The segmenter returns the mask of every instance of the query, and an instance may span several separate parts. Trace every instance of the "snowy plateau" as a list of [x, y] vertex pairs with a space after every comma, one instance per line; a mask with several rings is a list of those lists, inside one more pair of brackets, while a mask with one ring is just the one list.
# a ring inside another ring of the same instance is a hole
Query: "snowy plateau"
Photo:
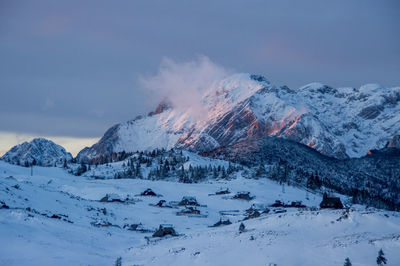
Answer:
[[400, 265], [400, 87], [388, 88], [370, 84], [357, 88], [333, 88], [315, 82], [295, 90], [274, 86], [262, 75], [236, 74], [210, 86], [199, 100], [199, 104], [183, 108], [166, 100], [152, 113], [111, 127], [95, 146], [84, 148], [75, 159], [62, 147], [46, 139], [38, 139], [15, 146], [0, 159], [0, 265], [272, 265], [343, 265], [347, 257], [355, 265], [376, 265], [377, 253], [382, 250], [389, 265]]
[[[354, 265], [374, 265], [378, 251], [382, 248], [390, 265], [400, 265], [400, 213], [375, 209], [360, 205], [353, 205], [348, 197], [337, 194], [349, 209], [318, 209], [323, 195], [292, 186], [284, 186], [268, 179], [251, 179], [243, 176], [245, 169], [238, 172], [235, 178], [228, 180], [220, 179], [188, 184], [168, 180], [156, 181], [140, 179], [98, 179], [90, 178], [94, 173], [108, 175], [107, 169], [122, 167], [120, 162], [90, 170], [86, 176], [73, 176], [61, 168], [33, 166], [33, 176], [30, 168], [8, 164], [0, 161], [0, 196], [2, 207], [0, 211], [0, 265], [119, 265], [217, 265], [342, 265], [347, 256]], [[277, 200], [284, 202], [300, 201], [307, 207], [268, 207], [269, 212], [248, 220], [246, 210], [253, 206], [273, 204]], [[200, 206], [195, 207], [201, 215], [177, 215], [185, 206], [173, 205], [185, 196], [195, 197]], [[160, 224], [172, 224], [178, 236], [159, 238], [151, 237]], [[227, 162], [202, 158], [194, 154], [187, 153], [191, 165], [228, 165]], [[254, 199], [235, 199], [234, 195], [241, 191], [249, 191]], [[229, 225], [212, 227], [219, 219], [231, 221]], [[141, 196], [149, 187], [158, 196]], [[155, 204], [164, 199], [168, 204], [161, 208]], [[114, 196], [108, 201], [102, 200], [106, 194]], [[239, 232], [240, 223], [245, 224], [245, 229]], [[219, 190], [230, 193], [216, 195]]]

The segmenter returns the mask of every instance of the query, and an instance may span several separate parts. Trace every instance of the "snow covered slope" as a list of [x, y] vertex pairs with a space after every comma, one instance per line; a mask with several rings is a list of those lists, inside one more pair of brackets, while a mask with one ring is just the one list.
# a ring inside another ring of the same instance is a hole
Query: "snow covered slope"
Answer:
[[144, 247], [134, 248], [124, 253], [123, 261], [130, 265], [239, 265], [243, 266], [254, 265], [343, 265], [345, 258], [349, 257], [353, 265], [376, 265], [376, 258], [380, 247], [389, 256], [388, 265], [399, 265], [398, 248], [399, 234], [395, 233], [400, 227], [398, 214], [388, 219], [384, 213], [351, 209], [347, 217], [342, 211], [329, 210], [306, 212], [294, 212], [271, 215], [244, 222], [246, 231], [242, 233], [238, 231], [239, 223], [215, 229], [196, 230], [184, 237], [162, 241], [156, 245], [148, 245]]
[[[390, 266], [400, 264], [398, 249], [400, 245], [400, 218], [398, 213], [372, 209], [353, 204], [347, 214], [344, 210], [321, 210], [317, 208], [322, 196], [291, 186], [284, 187], [268, 179], [246, 179], [241, 177], [228, 181], [210, 181], [194, 184], [136, 179], [119, 179], [97, 180], [70, 175], [61, 168], [33, 166], [33, 177], [29, 169], [0, 161], [0, 243], [7, 243], [0, 245], [0, 265], [114, 265], [118, 257], [122, 257], [122, 265], [268, 265], [273, 262], [282, 265], [341, 265], [348, 256], [354, 265], [374, 265], [378, 250], [382, 248]], [[243, 221], [247, 229], [239, 235], [239, 225], [245, 217], [245, 211], [253, 204], [271, 204], [277, 200], [288, 202], [301, 200], [308, 208], [270, 208], [270, 212], [257, 218]], [[160, 200], [178, 201], [184, 196], [194, 196], [202, 206], [197, 207], [204, 216], [197, 217], [176, 214], [185, 207], [161, 208], [152, 206]], [[179, 235], [175, 238], [152, 239], [151, 235], [160, 224], [172, 224]], [[245, 190], [256, 197], [250, 201], [233, 199], [234, 193]], [[100, 202], [106, 194], [114, 194], [125, 202]], [[209, 228], [221, 218], [231, 220], [231, 225]], [[157, 197], [137, 196], [148, 188], [161, 195]], [[232, 193], [223, 195], [214, 195], [221, 188], [228, 188]], [[131, 229], [133, 224], [140, 224], [141, 232]], [[348, 198], [338, 194], [345, 204], [350, 204]]]
[[62, 146], [58, 145], [51, 141], [43, 138], [36, 138], [29, 142], [25, 142], [21, 144], [15, 146], [8, 151], [1, 159], [5, 161], [13, 164], [17, 164], [25, 166], [29, 165], [34, 164], [45, 166], [53, 166], [56, 164], [62, 164], [64, 160], [69, 161], [72, 159], [72, 155], [65, 150]]
[[159, 112], [111, 127], [97, 144], [80, 152], [78, 159], [90, 159], [105, 153], [125, 151], [148, 150], [159, 148], [183, 147], [199, 152], [208, 151], [223, 146], [231, 145], [247, 138], [255, 138], [268, 135], [286, 138], [309, 146], [325, 155], [341, 159], [349, 157], [362, 157], [370, 150], [383, 148], [392, 137], [400, 132], [400, 87], [386, 88], [371, 84], [356, 88], [334, 88], [318, 83], [313, 83], [294, 90], [285, 87], [278, 87], [271, 84], [261, 75], [237, 74], [211, 85], [200, 100], [202, 108], [164, 108]]
[[[186, 151], [182, 151], [183, 161], [173, 166], [176, 170], [171, 170], [164, 173], [160, 176], [156, 176], [158, 180], [166, 179], [176, 181], [178, 181], [178, 176], [177, 172], [181, 172], [182, 166], [186, 171], [191, 167], [206, 167], [210, 166], [217, 167], [223, 167], [224, 170], [229, 168], [229, 165], [240, 166], [236, 164], [232, 164], [227, 161], [216, 159], [212, 159], [207, 157], [203, 157], [195, 153]], [[136, 165], [141, 160], [138, 160], [139, 154], [135, 154], [121, 161], [93, 166], [81, 175], [84, 176], [99, 179], [111, 179], [116, 178], [116, 176], [127, 178], [137, 178], [137, 176], [129, 175], [125, 175], [130, 168], [129, 164]], [[160, 163], [160, 159], [163, 163], [166, 160], [172, 161], [177, 154], [180, 153], [169, 151], [157, 157], [153, 157], [143, 156], [147, 159], [151, 160], [151, 164], [141, 163], [140, 166], [140, 177], [146, 179], [151, 179], [150, 171], [155, 171], [164, 165]]]

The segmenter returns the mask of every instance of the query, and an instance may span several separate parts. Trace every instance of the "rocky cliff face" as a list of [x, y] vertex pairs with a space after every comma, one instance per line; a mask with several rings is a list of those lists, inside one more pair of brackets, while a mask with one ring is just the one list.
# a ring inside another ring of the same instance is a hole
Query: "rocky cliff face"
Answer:
[[51, 141], [43, 138], [37, 138], [29, 142], [25, 142], [10, 149], [1, 159], [5, 161], [13, 164], [17, 164], [25, 166], [32, 165], [32, 164], [44, 166], [53, 166], [56, 164], [62, 164], [64, 160], [68, 162], [72, 160], [72, 155], [65, 150], [62, 146], [58, 145]]
[[386, 148], [395, 148], [400, 149], [400, 135], [396, 135], [387, 143]]
[[334, 88], [318, 83], [313, 83], [294, 90], [284, 87], [273, 86], [264, 76], [244, 74], [236, 74], [213, 85], [205, 92], [200, 100], [202, 108], [159, 108], [151, 115], [116, 125], [110, 129], [98, 143], [80, 152], [79, 159], [92, 158], [105, 153], [125, 151], [147, 150], [158, 148], [182, 147], [197, 152], [203, 152], [230, 145], [249, 138], [260, 138], [266, 136], [274, 136], [291, 140], [308, 146], [325, 155], [341, 159], [364, 156], [370, 150], [384, 148], [387, 142], [400, 132], [400, 87], [392, 88], [383, 88], [378, 85], [369, 84], [358, 88]]

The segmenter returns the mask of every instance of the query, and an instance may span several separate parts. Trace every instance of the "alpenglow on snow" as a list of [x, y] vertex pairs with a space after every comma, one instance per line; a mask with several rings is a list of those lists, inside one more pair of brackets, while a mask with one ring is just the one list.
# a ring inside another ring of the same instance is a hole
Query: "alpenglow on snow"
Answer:
[[308, 146], [325, 155], [341, 159], [366, 155], [369, 150], [383, 148], [391, 138], [400, 132], [400, 87], [385, 88], [372, 84], [362, 86], [358, 88], [334, 88], [318, 83], [312, 83], [295, 90], [284, 86], [280, 87], [273, 85], [263, 76], [246, 74], [235, 74], [209, 87], [199, 100], [205, 112], [202, 116], [195, 115], [190, 107], [185, 109], [164, 105], [155, 112], [143, 117], [115, 125], [109, 129], [98, 143], [81, 151], [77, 159], [85, 161], [110, 152], [130, 152], [160, 148], [180, 147], [197, 152], [203, 152], [230, 145], [249, 138], [257, 138], [265, 136], [273, 136], [285, 138]]

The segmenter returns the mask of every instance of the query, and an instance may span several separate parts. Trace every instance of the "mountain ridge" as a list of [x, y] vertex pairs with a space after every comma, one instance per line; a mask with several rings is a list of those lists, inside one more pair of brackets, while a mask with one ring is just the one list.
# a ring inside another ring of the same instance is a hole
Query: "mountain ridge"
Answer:
[[291, 89], [285, 86], [279, 87], [273, 85], [262, 75], [236, 74], [208, 87], [200, 100], [202, 109], [197, 111], [194, 107], [181, 108], [174, 106], [167, 108], [163, 104], [149, 115], [115, 125], [109, 129], [100, 141], [91, 147], [83, 150], [78, 154], [78, 160], [84, 161], [106, 153], [125, 151], [129, 152], [159, 148], [183, 148], [197, 152], [204, 152], [236, 143], [250, 137], [276, 136], [286, 138], [311, 147], [324, 155], [341, 159], [364, 156], [369, 150], [384, 148], [387, 142], [400, 132], [400, 87], [384, 88], [376, 84], [369, 84], [356, 88], [333, 88], [320, 83], [311, 83], [296, 90]]

